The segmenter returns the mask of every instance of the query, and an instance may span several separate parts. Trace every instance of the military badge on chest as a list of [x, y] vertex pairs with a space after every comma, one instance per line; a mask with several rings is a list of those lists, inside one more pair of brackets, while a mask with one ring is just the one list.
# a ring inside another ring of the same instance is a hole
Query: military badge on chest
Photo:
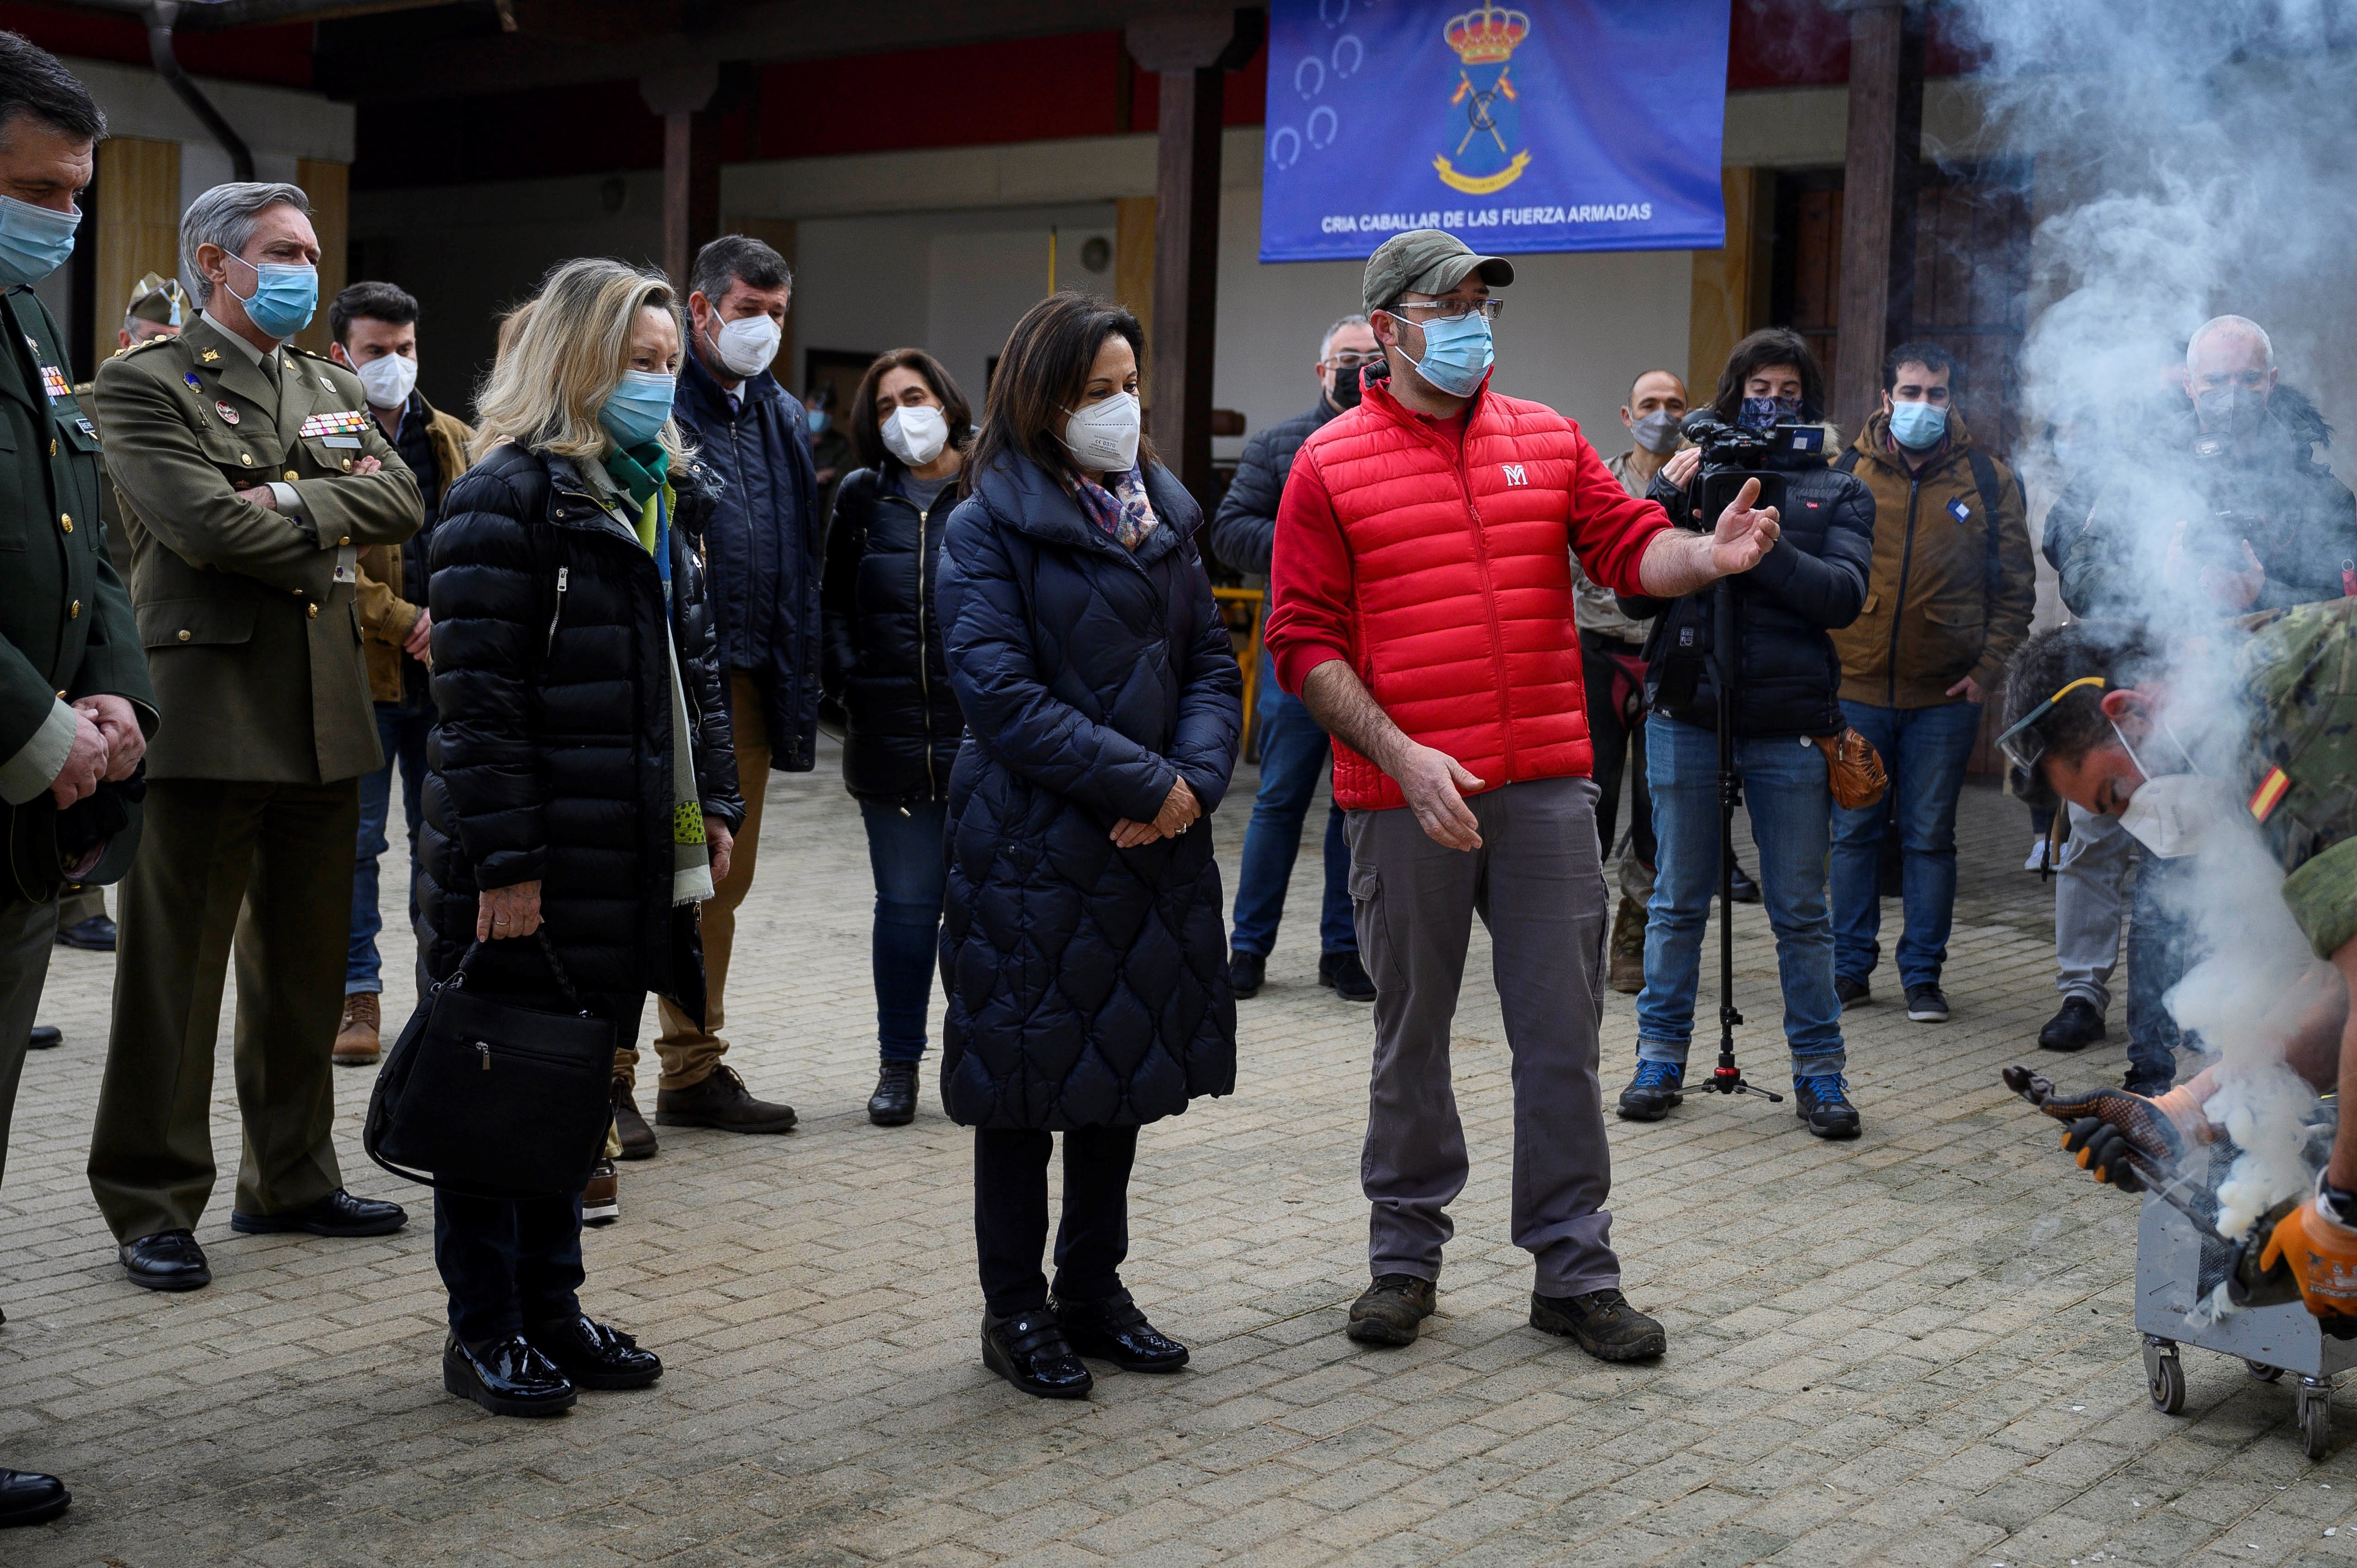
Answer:
[[299, 427], [298, 437], [305, 439], [320, 439], [323, 445], [333, 447], [357, 448], [361, 446], [360, 434], [365, 427], [368, 415], [359, 409], [311, 414]]

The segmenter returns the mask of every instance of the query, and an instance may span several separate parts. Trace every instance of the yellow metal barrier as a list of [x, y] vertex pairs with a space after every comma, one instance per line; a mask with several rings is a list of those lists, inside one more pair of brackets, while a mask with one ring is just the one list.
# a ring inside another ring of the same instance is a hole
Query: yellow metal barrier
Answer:
[[[1250, 755], [1256, 714], [1257, 687], [1260, 672], [1265, 595], [1263, 589], [1236, 587], [1214, 587], [1215, 599], [1224, 606], [1244, 606], [1248, 616], [1248, 630], [1238, 656], [1243, 680], [1243, 723], [1239, 756]], [[1230, 626], [1231, 635], [1235, 636], [1235, 627]]]

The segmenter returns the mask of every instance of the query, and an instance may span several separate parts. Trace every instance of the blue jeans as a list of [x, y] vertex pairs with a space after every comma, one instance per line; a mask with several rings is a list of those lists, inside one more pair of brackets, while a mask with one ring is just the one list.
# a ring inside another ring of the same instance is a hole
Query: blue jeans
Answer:
[[406, 906], [412, 929], [416, 924], [417, 829], [422, 811], [421, 789], [426, 768], [426, 743], [436, 715], [432, 708], [413, 709], [382, 702], [374, 706], [384, 766], [359, 779], [360, 818], [347, 966], [346, 994], [382, 992], [381, 963], [377, 942], [381, 929], [379, 860], [388, 847], [386, 833], [392, 782], [396, 768], [400, 773], [408, 833], [410, 887]]
[[[1833, 935], [1825, 895], [1830, 795], [1826, 760], [1812, 740], [1790, 737], [1738, 740], [1736, 760], [1759, 857], [1758, 883], [1776, 940], [1785, 1028], [1795, 1077], [1841, 1073], [1846, 1068], [1846, 1050], [1833, 982]], [[1645, 984], [1637, 1003], [1640, 1059], [1684, 1064], [1691, 1040], [1704, 933], [1717, 884], [1719, 841], [1717, 737], [1714, 732], [1656, 714], [1646, 722], [1647, 765], [1660, 854], [1646, 930]]]
[[[1275, 686], [1272, 663], [1264, 657], [1260, 702], [1260, 783], [1245, 834], [1230, 940], [1232, 951], [1265, 956], [1273, 950], [1286, 897], [1308, 814], [1320, 779], [1332, 759], [1329, 739], [1301, 702]], [[1343, 814], [1339, 806], [1329, 809], [1324, 843], [1325, 888], [1320, 924], [1321, 953], [1358, 950], [1349, 889], [1350, 854], [1343, 837]]]
[[862, 802], [860, 808], [867, 840], [876, 895], [872, 943], [872, 971], [877, 1003], [879, 1055], [884, 1061], [916, 1062], [923, 1058], [947, 868], [945, 840], [946, 802], [938, 801], [901, 807]]
[[1863, 983], [1878, 962], [1880, 854], [1887, 822], [1896, 811], [1903, 857], [1903, 928], [1894, 955], [1902, 987], [1939, 983], [1945, 959], [1958, 876], [1954, 830], [1960, 789], [1982, 720], [1982, 705], [1966, 701], [1907, 710], [1844, 701], [1844, 717], [1881, 756], [1890, 781], [1884, 798], [1871, 807], [1833, 810], [1832, 881], [1836, 974]]

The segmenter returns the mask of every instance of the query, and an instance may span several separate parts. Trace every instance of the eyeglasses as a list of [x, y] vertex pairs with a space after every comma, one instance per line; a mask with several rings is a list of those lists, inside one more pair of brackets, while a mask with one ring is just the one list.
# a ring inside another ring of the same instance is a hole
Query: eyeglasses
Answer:
[[2046, 747], [2046, 736], [2036, 726], [2064, 697], [2083, 687], [2107, 688], [2104, 677], [2086, 676], [2069, 682], [2027, 714], [1996, 738], [1996, 746], [2008, 760], [2034, 779], [2036, 767]]
[[1383, 357], [1381, 353], [1367, 354], [1349, 353], [1335, 353], [1324, 361], [1324, 366], [1341, 371], [1351, 371], [1383, 362]]
[[1410, 311], [1421, 311], [1432, 313], [1425, 319], [1457, 320], [1477, 312], [1494, 323], [1501, 315], [1505, 303], [1502, 299], [1491, 298], [1479, 300], [1452, 299], [1421, 302], [1402, 302], [1387, 308], [1389, 313], [1396, 315]]

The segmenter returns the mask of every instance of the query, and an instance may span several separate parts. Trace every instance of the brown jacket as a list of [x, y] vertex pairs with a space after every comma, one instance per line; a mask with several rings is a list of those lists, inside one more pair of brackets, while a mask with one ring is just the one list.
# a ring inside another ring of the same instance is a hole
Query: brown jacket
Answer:
[[2025, 639], [2035, 605], [2035, 578], [2020, 483], [2007, 465], [1984, 455], [1997, 504], [1992, 520], [1975, 470], [1971, 435], [1960, 415], [1950, 414], [1945, 446], [1916, 475], [1888, 439], [1886, 416], [1876, 414], [1845, 458], [1876, 499], [1874, 549], [1866, 598], [1856, 622], [1831, 634], [1843, 666], [1842, 699], [1880, 706], [1917, 708], [1961, 701], [1948, 690], [1968, 675], [1979, 684], [1986, 701], [1996, 699], [2007, 660]]
[[[423, 607], [406, 597], [402, 546], [372, 545], [360, 553], [357, 605], [371, 698], [378, 703], [400, 703], [404, 698], [404, 646]], [[441, 496], [466, 469], [472, 431], [462, 420], [425, 404], [427, 439], [432, 446], [441, 482], [429, 514], [438, 515]]]

